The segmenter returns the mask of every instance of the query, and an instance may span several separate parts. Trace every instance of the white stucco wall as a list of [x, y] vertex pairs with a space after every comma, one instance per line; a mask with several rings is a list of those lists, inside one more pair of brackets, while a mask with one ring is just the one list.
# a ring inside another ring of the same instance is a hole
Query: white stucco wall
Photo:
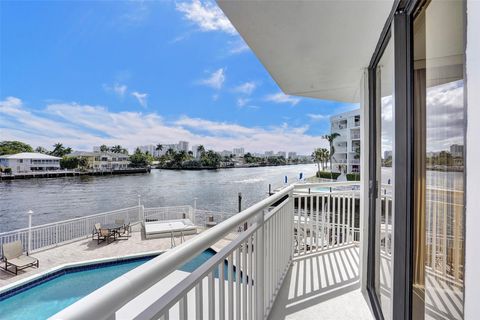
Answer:
[[466, 251], [465, 280], [465, 319], [479, 319], [480, 314], [480, 242], [478, 239], [478, 228], [480, 224], [480, 165], [480, 75], [480, 1], [476, 0], [467, 0], [467, 38], [466, 61], [467, 95], [467, 137], [466, 146], [467, 181], [466, 194], [466, 241], [465, 245]]

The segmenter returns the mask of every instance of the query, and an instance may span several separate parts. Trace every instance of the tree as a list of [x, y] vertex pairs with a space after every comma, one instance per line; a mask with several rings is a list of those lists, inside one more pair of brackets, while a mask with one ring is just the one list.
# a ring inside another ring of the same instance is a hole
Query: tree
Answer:
[[100, 151], [103, 152], [108, 152], [110, 150], [108, 146], [104, 145], [101, 145], [100, 147]]
[[129, 164], [133, 167], [146, 167], [150, 165], [153, 159], [153, 157], [152, 156], [142, 152], [139, 148], [137, 148], [134, 153], [135, 154], [130, 155], [129, 159], [131, 163]]
[[47, 149], [40, 146], [38, 146], [35, 150], [35, 152], [44, 154], [48, 154], [50, 153]]
[[120, 145], [116, 145], [110, 148], [110, 150], [111, 152], [116, 153], [123, 153], [123, 152], [125, 149]]
[[64, 155], [60, 161], [60, 167], [63, 169], [77, 169], [79, 166], [79, 158], [77, 157], [65, 156]]
[[[333, 167], [332, 166], [332, 157], [335, 152], [335, 149], [333, 143], [336, 138], [340, 136], [340, 134], [338, 133], [332, 133], [329, 135], [325, 135], [324, 138], [329, 142], [330, 148], [329, 160], [330, 162], [330, 171], [332, 172]], [[332, 178], [333, 180], [333, 176], [332, 174]]]
[[320, 164], [322, 167], [322, 172], [325, 168], [325, 165], [329, 158], [330, 153], [329, 153], [328, 149], [324, 148], [316, 148], [312, 154], [312, 157], [315, 162], [316, 162], [318, 167], [318, 171], [320, 171]]
[[202, 154], [205, 153], [205, 149], [203, 145], [199, 145], [197, 148], [197, 153], [200, 154], [200, 158]]
[[25, 152], [33, 152], [33, 148], [29, 145], [25, 143], [18, 141], [3, 141], [1, 142], [0, 143], [0, 155], [4, 155], [20, 153]]
[[155, 150], [160, 152], [161, 151], [163, 150], [163, 145], [161, 144], [157, 144]]
[[66, 155], [70, 154], [72, 151], [72, 150], [70, 147], [66, 148], [60, 143], [55, 143], [57, 144], [53, 145], [54, 149], [50, 153], [50, 155], [58, 157], [63, 157]]
[[202, 166], [215, 168], [219, 166], [221, 161], [221, 155], [217, 153], [212, 150], [208, 150], [207, 152], [203, 152], [200, 159], [202, 164]]

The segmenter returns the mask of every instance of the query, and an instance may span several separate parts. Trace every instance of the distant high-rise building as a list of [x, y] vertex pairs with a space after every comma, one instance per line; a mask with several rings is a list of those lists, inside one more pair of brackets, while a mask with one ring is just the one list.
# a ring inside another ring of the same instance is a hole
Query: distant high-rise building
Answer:
[[223, 157], [229, 157], [233, 154], [232, 151], [227, 150], [223, 150], [225, 151], [220, 152], [220, 155]]
[[200, 156], [200, 155], [198, 151], [198, 149], [199, 145], [192, 145], [191, 150], [193, 154], [193, 155], [195, 158], [199, 158]]
[[393, 152], [391, 150], [387, 150], [385, 151], [384, 152], [384, 159], [387, 159], [392, 158]]
[[145, 153], [147, 152], [152, 155], [154, 156], [158, 156], [158, 153], [156, 149], [156, 146], [151, 144], [152, 145], [149, 145], [139, 146], [138, 149]]
[[274, 155], [274, 151], [266, 151], [265, 154], [266, 157], [270, 157]]
[[335, 115], [330, 118], [331, 124], [331, 133], [339, 133], [338, 137], [334, 139], [333, 143], [335, 150], [334, 154], [332, 156], [332, 167], [334, 172], [340, 172], [341, 167], [346, 168], [346, 173], [360, 172], [360, 109]]
[[297, 157], [297, 153], [295, 152], [289, 152], [288, 154], [288, 158], [291, 159], [296, 159]]
[[286, 158], [286, 152], [284, 151], [278, 151], [277, 154], [277, 156]]
[[189, 150], [189, 142], [185, 141], [179, 141], [178, 146], [178, 151], [183, 151], [188, 152]]
[[464, 151], [464, 145], [454, 144], [450, 146], [450, 152], [453, 158], [454, 157], [463, 157]]
[[243, 147], [239, 147], [241, 148], [234, 148], [233, 150], [233, 154], [238, 157], [240, 156], [244, 156], [244, 154], [245, 152]]

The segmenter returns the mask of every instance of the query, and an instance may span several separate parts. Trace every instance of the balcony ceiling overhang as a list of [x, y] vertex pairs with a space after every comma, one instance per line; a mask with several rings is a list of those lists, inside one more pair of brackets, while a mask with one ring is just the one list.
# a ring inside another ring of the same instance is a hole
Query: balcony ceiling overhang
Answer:
[[360, 98], [360, 83], [364, 68], [368, 67], [371, 58], [382, 30], [393, 5], [393, 0], [365, 1], [246, 1], [218, 0], [219, 5], [234, 26], [280, 87], [286, 94], [331, 100], [350, 102], [358, 102]]

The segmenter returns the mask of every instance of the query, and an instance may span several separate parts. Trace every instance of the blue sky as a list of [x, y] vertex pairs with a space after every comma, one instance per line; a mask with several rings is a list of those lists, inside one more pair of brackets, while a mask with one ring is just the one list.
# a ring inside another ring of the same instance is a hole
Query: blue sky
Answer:
[[47, 147], [58, 141], [78, 149], [90, 150], [93, 145], [118, 143], [130, 148], [143, 144], [172, 143], [182, 140], [219, 150], [242, 146], [251, 151], [280, 150], [309, 154], [313, 148], [325, 144], [321, 136], [329, 131], [329, 115], [353, 109], [354, 105], [288, 96], [284, 95], [214, 2], [186, 1], [169, 1], [153, 2], [131, 1], [126, 2], [106, 1], [88, 2], [32, 1], [12, 2], [1, 1], [0, 120], [1, 140], [15, 139]]

